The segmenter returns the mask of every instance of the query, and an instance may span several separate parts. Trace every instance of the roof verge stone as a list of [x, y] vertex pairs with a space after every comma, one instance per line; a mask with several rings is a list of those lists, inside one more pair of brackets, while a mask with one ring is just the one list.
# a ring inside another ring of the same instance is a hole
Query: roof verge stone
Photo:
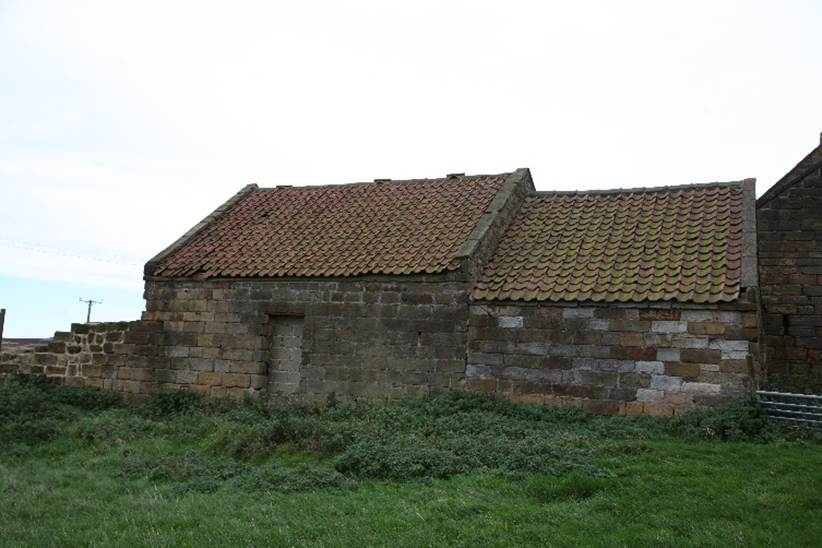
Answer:
[[211, 213], [190, 229], [186, 233], [148, 261], [144, 267], [144, 276], [152, 276], [156, 264], [184, 246], [211, 223], [217, 219], [230, 209], [241, 199], [250, 193], [258, 189], [258, 184], [252, 183], [245, 186], [238, 192]]

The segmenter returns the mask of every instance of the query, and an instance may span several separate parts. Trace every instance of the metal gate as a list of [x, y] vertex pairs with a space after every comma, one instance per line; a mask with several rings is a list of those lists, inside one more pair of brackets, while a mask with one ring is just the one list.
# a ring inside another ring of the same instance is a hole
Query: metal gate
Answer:
[[822, 428], [822, 396], [818, 395], [799, 394], [770, 391], [756, 391], [757, 395], [761, 404], [766, 410], [771, 419], [799, 425], [800, 424], [818, 428]]

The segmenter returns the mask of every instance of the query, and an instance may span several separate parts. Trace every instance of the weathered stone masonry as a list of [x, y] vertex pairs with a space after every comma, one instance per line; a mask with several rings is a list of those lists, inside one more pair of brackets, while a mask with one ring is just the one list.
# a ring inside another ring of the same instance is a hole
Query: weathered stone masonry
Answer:
[[760, 284], [763, 304], [764, 360], [767, 370], [767, 384], [777, 389], [822, 392], [822, 145], [811, 153], [769, 191], [759, 199], [757, 204]]
[[153, 345], [161, 339], [156, 333], [159, 326], [153, 322], [134, 321], [81, 324], [72, 324], [71, 330], [66, 332], [56, 332], [51, 342], [47, 345], [36, 347], [33, 351], [4, 353], [0, 357], [0, 377], [11, 373], [41, 375], [56, 381], [78, 386], [89, 386], [113, 390], [130, 394], [142, 394], [150, 392], [158, 386], [153, 372], [146, 369], [143, 354], [153, 352]]
[[[163, 341], [145, 362], [156, 371], [157, 379], [166, 386], [183, 387], [213, 395], [255, 395], [269, 387], [271, 392], [290, 394], [298, 392], [307, 399], [322, 399], [332, 392], [342, 397], [380, 398], [425, 395], [432, 390], [459, 386], [464, 376], [467, 323], [467, 284], [456, 281], [434, 282], [421, 277], [418, 281], [370, 280], [294, 280], [208, 281], [202, 282], [155, 280], [146, 285], [147, 310], [143, 318], [162, 325]], [[302, 332], [301, 363], [297, 372], [281, 369], [276, 326], [280, 318], [300, 319]]]
[[751, 301], [722, 305], [693, 307], [665, 305], [652, 307], [633, 304], [613, 304], [609, 306], [554, 306], [519, 304], [476, 303], [471, 305], [466, 376], [468, 386], [476, 390], [503, 394], [516, 401], [573, 405], [600, 413], [667, 415], [718, 404], [740, 396], [751, 386], [758, 366], [756, 360], [758, 332], [756, 306], [751, 292]]

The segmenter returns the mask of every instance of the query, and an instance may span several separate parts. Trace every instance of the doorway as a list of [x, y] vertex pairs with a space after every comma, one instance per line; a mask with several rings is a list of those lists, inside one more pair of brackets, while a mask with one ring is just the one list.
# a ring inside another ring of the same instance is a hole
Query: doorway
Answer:
[[276, 395], [288, 395], [295, 394], [299, 389], [302, 358], [302, 347], [304, 318], [300, 316], [271, 316], [272, 333], [269, 368], [269, 382], [268, 391], [269, 397], [276, 397]]

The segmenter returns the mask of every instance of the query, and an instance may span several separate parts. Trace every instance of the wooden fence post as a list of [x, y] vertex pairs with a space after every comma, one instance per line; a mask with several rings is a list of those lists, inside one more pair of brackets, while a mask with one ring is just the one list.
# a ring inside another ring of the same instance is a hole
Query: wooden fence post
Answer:
[[2, 351], [2, 345], [3, 331], [5, 315], [6, 310], [4, 309], [0, 309], [0, 351]]

